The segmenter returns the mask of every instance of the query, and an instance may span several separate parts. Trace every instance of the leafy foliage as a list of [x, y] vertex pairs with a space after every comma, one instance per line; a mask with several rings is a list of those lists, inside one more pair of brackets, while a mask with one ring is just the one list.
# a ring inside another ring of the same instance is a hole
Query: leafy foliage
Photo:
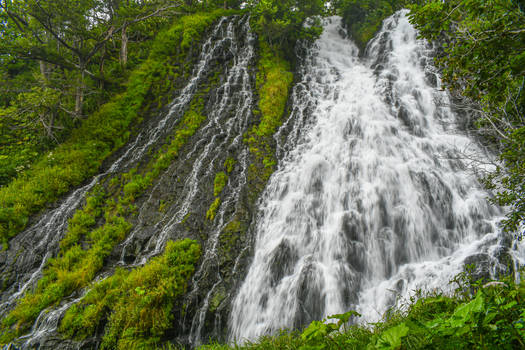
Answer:
[[334, 3], [335, 10], [343, 17], [343, 23], [348, 31], [353, 40], [362, 51], [368, 42], [381, 27], [383, 20], [408, 4], [417, 1], [403, 0], [339, 0]]
[[49, 1], [25, 0], [21, 1], [3, 0], [0, 4], [0, 132], [0, 186], [6, 185], [29, 168], [36, 159], [66, 140], [74, 127], [78, 127], [82, 119], [96, 111], [109, 97], [123, 90], [122, 84], [130, 77], [127, 69], [134, 69], [148, 57], [148, 49], [155, 34], [168, 25], [176, 7], [182, 3], [160, 0], [143, 2], [135, 1], [109, 1], [85, 0], [73, 2], [69, 0]]
[[255, 24], [254, 27], [264, 41], [272, 47], [282, 50], [289, 55], [293, 54], [293, 49], [297, 40], [315, 40], [323, 30], [317, 17], [325, 13], [325, 2], [322, 0], [262, 0], [251, 2], [252, 9], [251, 10]]
[[[202, 95], [215, 81], [211, 80], [207, 83], [203, 81], [201, 89], [197, 93], [189, 108], [176, 127], [167, 145], [158, 152], [147, 167], [139, 174], [136, 168], [111, 180], [106, 191], [97, 187], [88, 198], [83, 209], [75, 213], [74, 217], [70, 220], [67, 233], [61, 243], [58, 257], [51, 259], [44, 270], [43, 277], [38, 283], [36, 290], [26, 293], [15, 308], [2, 322], [2, 336], [0, 341], [4, 343], [24, 333], [42, 310], [75, 291], [88, 285], [98, 271], [103, 267], [104, 261], [117, 243], [123, 240], [133, 225], [126, 220], [135, 212], [134, 202], [172, 162], [178, 155], [180, 149], [197, 130], [206, 117], [201, 114], [204, 104]], [[223, 11], [213, 13], [192, 15], [190, 21], [181, 20], [157, 42], [157, 47], [160, 51], [162, 40], [166, 40], [171, 44], [174, 35], [181, 37], [189, 22], [198, 25], [203, 32]], [[162, 48], [162, 55], [167, 54]]]
[[475, 1], [456, 0], [443, 2], [435, 0], [412, 8], [411, 19], [423, 37], [444, 43], [444, 53], [438, 57], [437, 62], [442, 69], [443, 79], [452, 91], [460, 93], [471, 102], [467, 107], [478, 112], [479, 116], [478, 125], [484, 134], [500, 151], [500, 161], [495, 172], [486, 178], [487, 187], [499, 191], [494, 201], [499, 204], [512, 206], [512, 210], [504, 223], [506, 230], [511, 232], [525, 229], [523, 225], [525, 218], [525, 95], [523, 91], [525, 80], [525, 14], [517, 1], [507, 0]]
[[106, 329], [102, 342], [101, 349], [151, 348], [160, 343], [166, 331], [170, 329], [174, 317], [173, 310], [176, 306], [177, 298], [184, 294], [187, 288], [188, 281], [194, 271], [194, 267], [200, 257], [200, 246], [194, 241], [186, 239], [179, 241], [169, 241], [162, 256], [151, 259], [145, 266], [129, 271], [118, 268], [113, 275], [95, 284], [88, 294], [78, 303], [68, 310], [60, 325], [60, 331], [70, 337], [81, 339], [92, 335], [107, 322]]
[[[354, 311], [332, 316], [322, 321], [314, 321], [300, 333], [284, 333], [275, 337], [262, 337], [259, 341], [234, 348], [241, 349], [377, 349], [385, 350], [410, 349], [510, 349], [525, 348], [525, 310], [525, 281], [516, 284], [512, 276], [506, 277], [501, 281], [486, 283], [470, 281], [468, 274], [463, 273], [454, 280], [460, 282], [459, 286], [454, 295], [449, 296], [441, 293], [435, 293], [410, 299], [404, 307], [388, 310], [383, 321], [368, 325], [349, 325], [349, 321], [356, 320], [360, 315]], [[205, 347], [205, 349], [232, 349], [218, 344]]]
[[[53, 202], [73, 187], [79, 185], [82, 181], [96, 173], [103, 160], [119, 148], [123, 146], [130, 136], [130, 124], [140, 121], [145, 110], [152, 107], [150, 103], [170, 90], [172, 82], [165, 84], [165, 79], [184, 74], [184, 67], [179, 66], [181, 71], [175, 73], [166, 62], [172, 59], [183, 61], [188, 51], [181, 48], [186, 32], [193, 32], [193, 41], [198, 39], [195, 33], [201, 35], [208, 26], [225, 12], [220, 10], [213, 12], [183, 17], [169, 29], [160, 34], [152, 46], [150, 57], [137, 69], [131, 73], [125, 92], [117, 96], [84, 121], [81, 126], [73, 131], [69, 140], [59, 146], [9, 185], [0, 189], [0, 238], [4, 243], [23, 229], [27, 224], [30, 215], [36, 213], [48, 203]], [[177, 142], [184, 140], [189, 131], [181, 132]], [[173, 43], [180, 43], [179, 47]]]

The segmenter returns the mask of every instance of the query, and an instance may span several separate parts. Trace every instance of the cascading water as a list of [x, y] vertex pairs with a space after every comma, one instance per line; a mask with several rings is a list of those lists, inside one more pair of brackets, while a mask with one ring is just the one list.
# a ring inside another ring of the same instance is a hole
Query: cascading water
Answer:
[[341, 36], [340, 19], [334, 16], [326, 21], [323, 34], [308, 54], [302, 68], [302, 80], [294, 89], [293, 113], [285, 124], [288, 136], [278, 148], [285, 154], [264, 193], [256, 226], [253, 261], [233, 304], [230, 320], [230, 341], [241, 341], [276, 332], [283, 328], [297, 328], [328, 315], [356, 309], [368, 320], [378, 319], [399, 295], [405, 296], [415, 289], [446, 288], [447, 282], [469, 262], [476, 262], [485, 267], [486, 273], [494, 273], [505, 268], [498, 262], [503, 255], [523, 256], [523, 249], [515, 245], [512, 251], [509, 237], [498, 232], [497, 223], [502, 211], [487, 204], [487, 195], [476, 180], [475, 167], [465, 157], [484, 159], [488, 157], [472, 140], [456, 129], [457, 118], [430, 65], [432, 51], [428, 44], [417, 39], [415, 29], [409, 24], [406, 11], [400, 11], [385, 21], [382, 29], [369, 45], [364, 58], [360, 60], [356, 45]]
[[[163, 113], [150, 121], [105, 172], [94, 177], [90, 183], [72, 192], [59, 207], [44, 214], [37, 223], [16, 237], [12, 242], [13, 247], [18, 240], [26, 249], [14, 264], [4, 264], [4, 268], [10, 268], [18, 277], [19, 281], [2, 293], [1, 315], [5, 316], [27, 289], [33, 287], [40, 277], [48, 259], [56, 254], [59, 242], [66, 230], [68, 220], [80, 206], [87, 193], [104, 178], [126, 171], [140, 164], [151, 150], [163, 143], [192, 101], [202, 81], [219, 67], [220, 83], [211, 92], [209, 111], [207, 120], [194, 136], [195, 141], [184, 155], [183, 159], [176, 162], [162, 174], [145, 200], [140, 204], [139, 215], [132, 231], [128, 237], [116, 250], [121, 259], [113, 264], [132, 268], [144, 264], [149, 258], [160, 253], [168, 239], [176, 239], [185, 235], [182, 223], [191, 212], [197, 212], [202, 202], [205, 190], [199, 186], [205, 181], [211, 185], [217, 169], [222, 167], [227, 156], [235, 156], [237, 160], [236, 175], [226, 184], [227, 195], [218, 209], [204, 251], [203, 261], [193, 280], [193, 297], [189, 302], [201, 303], [197, 296], [202, 279], [213, 280], [214, 287], [221, 282], [220, 274], [215, 273], [217, 236], [235, 213], [240, 192], [246, 182], [247, 149], [242, 143], [242, 135], [248, 129], [252, 106], [253, 74], [250, 70], [254, 54], [253, 36], [250, 32], [249, 17], [223, 17], [216, 25], [203, 44], [199, 59], [187, 84]], [[24, 349], [38, 347], [55, 333], [60, 320], [67, 309], [82, 298], [75, 293], [57, 306], [53, 306], [43, 311], [36, 320], [30, 333], [18, 339], [15, 343]], [[158, 208], [159, 197], [170, 192], [176, 198], [162, 217], [152, 227], [146, 213]], [[212, 288], [203, 302], [195, 307], [200, 309], [192, 323], [191, 338], [198, 342], [202, 329], [202, 320]], [[105, 278], [113, 266], [107, 266], [96, 279]], [[180, 180], [184, 180], [184, 186], [180, 191]], [[29, 272], [27, 266], [34, 266]]]
[[[369, 321], [395, 302], [395, 293], [405, 295], [415, 288], [443, 286], [468, 261], [480, 262], [490, 274], [503, 269], [499, 262], [506, 253], [516, 260], [525, 256], [523, 247], [515, 246], [495, 229], [501, 209], [490, 207], [468, 163], [462, 159], [465, 149], [473, 157], [488, 158], [471, 140], [455, 128], [457, 120], [429, 62], [433, 50], [417, 39], [403, 11], [386, 20], [382, 30], [369, 46], [364, 59], [359, 59], [357, 47], [340, 36], [339, 18], [328, 18], [323, 36], [303, 59], [291, 100], [292, 112], [275, 137], [280, 165], [264, 192], [255, 225], [250, 226], [256, 208], [248, 173], [253, 157], [243, 139], [250, 127], [256, 124], [254, 88], [255, 39], [246, 16], [223, 17], [210, 31], [189, 80], [163, 112], [146, 120], [139, 134], [114, 159], [113, 163], [84, 186], [74, 191], [55, 208], [41, 215], [35, 224], [11, 240], [8, 251], [0, 253], [0, 272], [7, 288], [0, 294], [0, 316], [4, 317], [22, 295], [35, 286], [49, 257], [56, 256], [69, 219], [82, 204], [87, 193], [96, 185], [149, 162], [152, 154], [162, 147], [194, 99], [203, 98], [205, 121], [180, 151], [177, 158], [136, 201], [137, 215], [128, 218], [134, 227], [126, 239], [116, 247], [95, 280], [101, 280], [112, 274], [115, 267], [135, 268], [161, 252], [168, 239], [195, 238], [202, 244], [202, 256], [184, 300], [184, 316], [175, 318], [173, 340], [198, 346], [210, 338], [222, 340], [229, 327], [230, 340], [252, 339], [285, 327], [298, 327], [331, 314], [358, 308]], [[82, 344], [64, 340], [55, 332], [65, 311], [87, 293], [89, 286], [43, 311], [28, 334], [15, 341], [22, 348], [97, 346], [97, 337]], [[252, 231], [255, 235], [254, 258], [241, 289], [235, 292], [236, 282], [245, 271], [244, 265]], [[213, 187], [216, 173], [228, 171], [225, 187], [218, 196]], [[207, 218], [207, 211], [217, 198], [220, 202], [213, 217]], [[227, 171], [225, 161], [233, 160], [234, 165]]]
[[[191, 289], [187, 297], [188, 304], [195, 304], [196, 311], [190, 323], [189, 340], [193, 345], [200, 345], [212, 296], [223, 282], [219, 266], [220, 260], [218, 251], [219, 237], [224, 228], [237, 214], [241, 193], [245, 188], [248, 163], [248, 149], [242, 141], [250, 123], [251, 111], [253, 107], [253, 73], [250, 68], [253, 64], [255, 38], [251, 32], [248, 16], [236, 21], [230, 21], [220, 36], [233, 60], [231, 67], [225, 68], [225, 79], [215, 91], [213, 107], [208, 116], [207, 121], [197, 132], [194, 137], [197, 141], [180, 162], [173, 165], [163, 176], [168, 178], [178, 177], [179, 172], [184, 183], [178, 192], [174, 201], [158, 223], [154, 225], [153, 233], [141, 249], [135, 259], [134, 265], [143, 264], [152, 256], [160, 252], [167, 239], [176, 237], [185, 230], [185, 222], [188, 216], [197, 211], [202, 204], [204, 193], [202, 183], [213, 184], [215, 173], [222, 165], [228, 155], [236, 155], [237, 169], [235, 176], [231, 176], [224, 190], [225, 195], [221, 201], [204, 245], [202, 262], [192, 279]], [[123, 245], [121, 260], [123, 264], [127, 250], [131, 248], [136, 235], [147, 230], [148, 223], [139, 216], [139, 222]], [[138, 212], [144, 212], [146, 207], [158, 205], [156, 193], [169, 191], [162, 179], [157, 183], [164, 186], [155, 189]], [[219, 337], [221, 320], [217, 320], [213, 332]], [[177, 192], [178, 188], [172, 188], [172, 192]], [[190, 169], [185, 173], [179, 170]], [[177, 179], [172, 180], [176, 185]]]

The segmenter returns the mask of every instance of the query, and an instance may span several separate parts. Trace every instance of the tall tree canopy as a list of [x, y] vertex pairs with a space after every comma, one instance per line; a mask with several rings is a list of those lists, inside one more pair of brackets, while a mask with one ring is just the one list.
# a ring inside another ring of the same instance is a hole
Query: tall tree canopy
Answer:
[[54, 143], [59, 142], [78, 121], [96, 109], [112, 91], [118, 90], [125, 79], [130, 39], [135, 50], [131, 55], [132, 64], [137, 64], [137, 58], [146, 57], [149, 40], [160, 27], [169, 22], [171, 16], [192, 10], [181, 0], [0, 0], [0, 131], [2, 135], [0, 142], [0, 186], [7, 182], [28, 166], [35, 157]]
[[[323, 15], [326, 11], [326, 5], [324, 0], [260, 0], [251, 2], [247, 5], [252, 7], [252, 11], [256, 19], [256, 29], [260, 34], [264, 35], [264, 39], [272, 46], [278, 46], [284, 49], [289, 49], [294, 47], [296, 41], [301, 39], [312, 40], [318, 37], [322, 30], [319, 20], [316, 16]], [[306, 23], [307, 19], [311, 19], [309, 23]]]

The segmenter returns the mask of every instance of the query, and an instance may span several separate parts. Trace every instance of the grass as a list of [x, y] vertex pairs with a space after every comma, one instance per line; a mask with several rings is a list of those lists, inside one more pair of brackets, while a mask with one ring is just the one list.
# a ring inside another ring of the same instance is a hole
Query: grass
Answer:
[[200, 257], [200, 246], [194, 241], [186, 239], [175, 242], [171, 241], [167, 243], [164, 253], [160, 256], [152, 259], [144, 266], [130, 271], [119, 269], [111, 276], [100, 282], [96, 283], [82, 300], [67, 311], [60, 325], [59, 331], [71, 338], [83, 339], [96, 333], [97, 329], [106, 328], [100, 349], [150, 349], [161, 344], [167, 330], [171, 328], [174, 317], [174, 309], [177, 305], [177, 298], [183, 295], [186, 291], [189, 279], [194, 272], [194, 267]]
[[286, 112], [286, 106], [293, 79], [293, 74], [289, 63], [284, 57], [283, 53], [271, 48], [265, 41], [260, 40], [260, 57], [257, 68], [256, 86], [259, 96], [259, 109], [253, 112], [257, 115], [261, 115], [259, 124], [250, 129], [245, 138], [245, 142], [249, 145], [250, 152], [254, 158], [254, 162], [250, 164], [248, 178], [253, 185], [255, 190], [251, 196], [257, 196], [264, 187], [267, 181], [275, 169], [276, 163], [274, 141], [272, 137], [282, 124], [283, 118]]
[[236, 163], [235, 159], [231, 158], [227, 158], [224, 164], [224, 166], [228, 174], [232, 172], [234, 168]]
[[216, 174], [214, 181], [214, 196], [218, 196], [222, 191], [226, 185], [228, 180], [228, 175], [227, 177], [226, 173], [221, 171]]
[[221, 203], [221, 201], [220, 197], [216, 197], [210, 206], [206, 213], [206, 219], [210, 221], [213, 221], [215, 217], [217, 209], [218, 209]]
[[[215, 198], [206, 213], [206, 220], [213, 221], [216, 215], [216, 212], [219, 207], [221, 203], [220, 195], [222, 192], [228, 181], [228, 175], [223, 171], [221, 171], [216, 174], [214, 181], [213, 193]], [[228, 161], [232, 158], [229, 158], [224, 165], [227, 171], [230, 172], [227, 168], [233, 165]]]

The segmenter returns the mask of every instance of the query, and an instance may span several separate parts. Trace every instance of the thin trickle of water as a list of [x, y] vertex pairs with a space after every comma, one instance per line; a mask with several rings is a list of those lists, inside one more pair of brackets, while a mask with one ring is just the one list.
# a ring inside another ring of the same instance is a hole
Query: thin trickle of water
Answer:
[[54, 309], [52, 308], [44, 310], [37, 318], [32, 328], [30, 333], [19, 338], [18, 341], [21, 342], [20, 347], [22, 349], [33, 349], [40, 344], [41, 339], [53, 334], [56, 330], [63, 315], [69, 307], [78, 302], [82, 299], [83, 295], [80, 297], [69, 301], [58, 308]]
[[[220, 51], [224, 55], [232, 56], [232, 65], [224, 68], [224, 78], [214, 90], [213, 107], [209, 109], [206, 122], [195, 134], [193, 146], [184, 156], [179, 165], [171, 167], [163, 176], [172, 179], [176, 178], [176, 174], [183, 166], [190, 170], [184, 178], [184, 183], [171, 206], [174, 210], [166, 212], [158, 222], [143, 249], [138, 253], [132, 266], [142, 265], [153, 256], [161, 252], [167, 240], [176, 238], [188, 215], [198, 211], [203, 193], [202, 184], [206, 182], [212, 183], [217, 169], [221, 169], [225, 157], [230, 151], [236, 155], [237, 172], [234, 177], [230, 177], [223, 192], [220, 205], [216, 213], [204, 244], [202, 261], [192, 279], [189, 293], [186, 299], [188, 304], [196, 303], [196, 312], [191, 315], [192, 319], [184, 322], [190, 324], [189, 341], [194, 345], [202, 344], [202, 335], [206, 317], [209, 311], [210, 299], [217, 287], [224, 283], [220, 272], [218, 251], [219, 237], [225, 226], [235, 217], [241, 192], [245, 186], [248, 163], [248, 150], [241, 140], [248, 127], [253, 105], [253, 74], [250, 69], [253, 63], [255, 38], [250, 30], [249, 17], [244, 16], [223, 23], [221, 31], [212, 36], [221, 38], [214, 45], [206, 46], [210, 52]], [[125, 264], [126, 250], [131, 248], [138, 234], [144, 230], [142, 214], [139, 214], [139, 222], [123, 244], [120, 264]], [[145, 212], [144, 207], [153, 206], [156, 201], [154, 189], [139, 211]], [[202, 300], [198, 300], [203, 291], [203, 284], [207, 285], [210, 281]], [[162, 179], [156, 186], [162, 184]], [[163, 187], [163, 191], [170, 190]]]
[[[229, 73], [227, 81], [220, 88], [216, 90], [216, 94], [222, 93], [218, 98], [217, 108], [212, 111], [212, 115], [208, 117], [207, 123], [197, 132], [195, 137], [198, 141], [190, 152], [185, 155], [184, 163], [194, 158], [196, 153], [200, 152], [198, 157], [193, 166], [191, 174], [187, 177], [184, 188], [186, 192], [184, 199], [178, 201], [176, 206], [178, 209], [176, 213], [167, 213], [157, 224], [157, 233], [151, 236], [150, 243], [154, 248], [139, 256], [137, 264], [143, 264], [151, 257], [160, 253], [170, 235], [187, 214], [197, 192], [204, 160], [209, 154], [212, 148], [218, 146], [216, 141], [219, 136], [225, 136], [224, 133], [213, 134], [218, 127], [221, 132], [223, 126], [218, 119], [227, 109], [232, 107], [228, 102], [232, 98], [229, 94], [229, 89], [232, 84], [236, 83], [239, 67], [235, 64]], [[174, 102], [169, 113], [182, 112], [182, 106], [186, 106], [191, 100], [200, 80], [209, 71], [211, 62], [219, 56], [224, 54], [224, 50], [236, 51], [235, 45], [237, 42], [233, 28], [234, 22], [223, 18], [203, 46], [201, 54], [201, 60], [197, 67], [195, 76], [181, 94], [178, 100]], [[124, 264], [124, 257], [128, 248], [142, 228], [140, 215], [139, 223], [124, 242], [121, 257], [121, 263]], [[235, 120], [230, 118], [227, 122], [228, 137]], [[140, 213], [144, 213], [143, 208], [151, 204], [151, 196], [142, 206]], [[207, 170], [213, 169], [214, 162], [209, 162]], [[172, 176], [169, 171], [164, 173], [163, 177]], [[206, 143], [205, 151], [200, 151], [203, 143]], [[245, 109], [239, 109], [240, 113], [245, 113]], [[227, 138], [219, 146], [223, 146]], [[159, 186], [161, 180], [154, 186]]]
[[[217, 24], [204, 44], [197, 64], [187, 84], [170, 105], [168, 111], [151, 126], [143, 129], [132, 142], [128, 145], [117, 160], [103, 173], [98, 175], [88, 184], [69, 195], [59, 207], [42, 216], [38, 223], [25, 231], [33, 237], [37, 236], [43, 239], [30, 241], [46, 252], [39, 266], [28, 275], [27, 279], [0, 307], [0, 313], [5, 314], [24, 293], [28, 288], [32, 287], [41, 276], [41, 272], [47, 261], [58, 247], [58, 243], [67, 229], [67, 221], [79, 207], [86, 195], [102, 178], [124, 171], [137, 164], [151, 148], [166, 137], [177, 123], [191, 101], [200, 83], [208, 72], [213, 61], [224, 54], [224, 50], [231, 45], [231, 50], [235, 50], [232, 22], [228, 17], [224, 17]], [[65, 311], [73, 304], [81, 300], [79, 298], [68, 301], [56, 309], [52, 307], [42, 312], [37, 319], [30, 333], [19, 339], [22, 349], [31, 348], [56, 331], [57, 325]], [[236, 125], [235, 120], [229, 121], [227, 125], [221, 124], [217, 116], [227, 107], [231, 107], [225, 99], [228, 99], [230, 85], [238, 83], [237, 79], [245, 79], [246, 77], [239, 78], [243, 66], [247, 72], [246, 62], [242, 62], [239, 69], [239, 64], [235, 65], [225, 84], [220, 107], [210, 119], [213, 125], [222, 128], [227, 128], [227, 136], [233, 128], [245, 130], [247, 117], [246, 104], [236, 106], [238, 110]], [[143, 264], [149, 257], [160, 253], [166, 241], [172, 225], [168, 227], [163, 227], [162, 234], [151, 239], [156, 249], [140, 257], [140, 261], [130, 266]], [[124, 255], [126, 246], [133, 240], [135, 231], [140, 228], [140, 223], [123, 244], [122, 255]], [[208, 151], [219, 144], [213, 143], [207, 146]], [[192, 185], [196, 186], [197, 174], [196, 170]], [[247, 53], [253, 56], [253, 49]], [[247, 86], [250, 81], [246, 81], [243, 86]], [[236, 142], [241, 139], [237, 135]], [[203, 135], [205, 141], [208, 135]], [[252, 90], [247, 88], [244, 92]], [[187, 202], [191, 203], [192, 198]], [[208, 163], [210, 168], [212, 164]]]
[[431, 47], [416, 38], [416, 32], [407, 19], [404, 10], [386, 20], [382, 29], [368, 48], [364, 60], [358, 58], [358, 48], [349, 40], [341, 37], [340, 18], [334, 17], [327, 20], [323, 34], [310, 51], [302, 67], [302, 81], [294, 88], [292, 115], [283, 127], [288, 129], [286, 138], [278, 134], [282, 159], [264, 193], [257, 222], [253, 261], [233, 303], [230, 321], [230, 341], [253, 340], [262, 335], [275, 333], [282, 328], [297, 328], [328, 315], [358, 309], [367, 320], [376, 320], [401, 295], [405, 296], [416, 288], [443, 287], [468, 261], [475, 261], [486, 267], [487, 273], [502, 271], [497, 257], [508, 250], [503, 241], [508, 238], [498, 232], [497, 225], [501, 212], [487, 203], [486, 195], [463, 156], [465, 150], [482, 160], [488, 157], [470, 139], [454, 128], [457, 116], [452, 112], [447, 95], [439, 89], [439, 78], [434, 75], [431, 65]]

